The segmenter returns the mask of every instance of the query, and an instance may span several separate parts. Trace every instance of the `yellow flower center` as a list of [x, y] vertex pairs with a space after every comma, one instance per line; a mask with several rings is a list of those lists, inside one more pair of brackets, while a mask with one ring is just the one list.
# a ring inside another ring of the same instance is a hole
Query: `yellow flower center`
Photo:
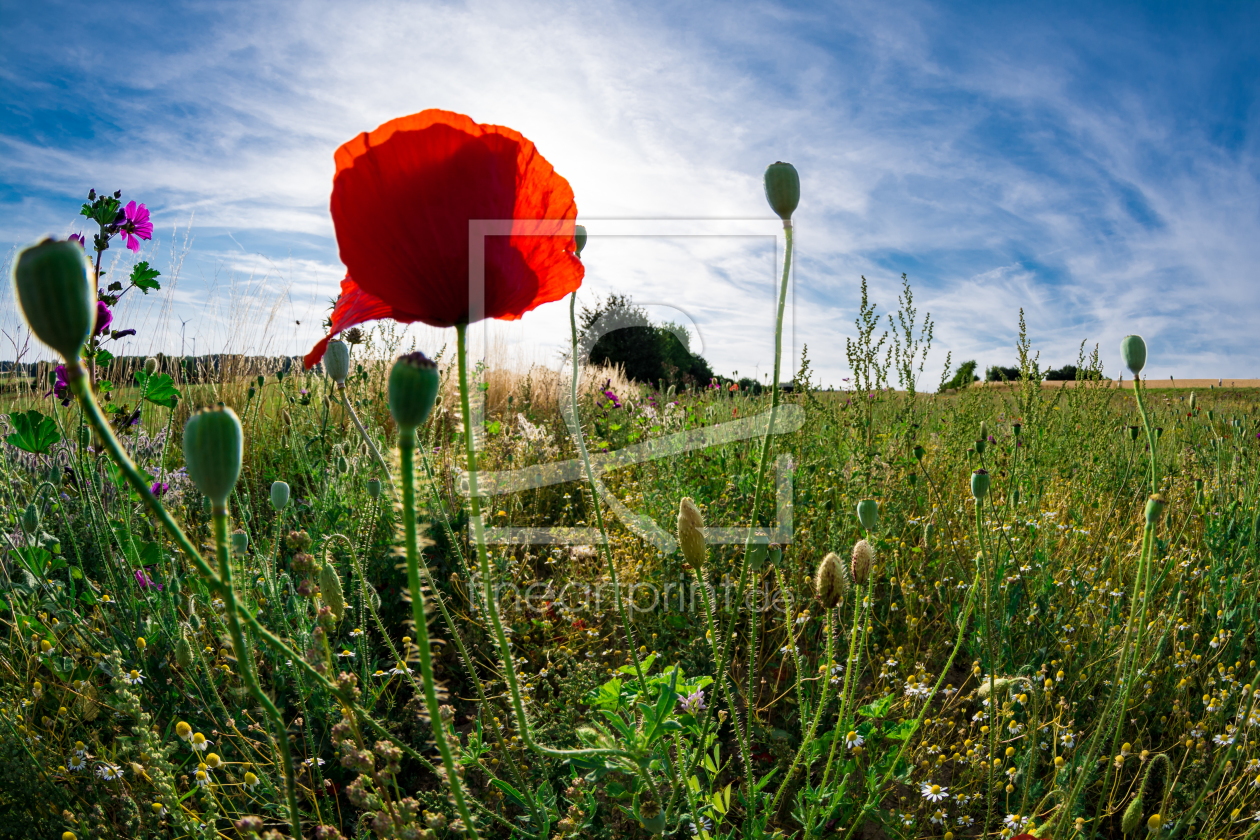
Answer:
[[933, 785], [931, 788], [931, 794], [935, 795], [939, 794], [941, 789], [939, 785]]

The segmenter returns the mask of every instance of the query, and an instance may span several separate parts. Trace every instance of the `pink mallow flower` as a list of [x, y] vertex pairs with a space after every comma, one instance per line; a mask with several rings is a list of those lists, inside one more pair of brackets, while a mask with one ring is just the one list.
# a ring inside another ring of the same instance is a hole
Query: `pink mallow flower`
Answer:
[[112, 312], [108, 306], [102, 301], [98, 301], [97, 307], [96, 330], [96, 334], [101, 334], [107, 331], [112, 322]]
[[140, 239], [152, 240], [153, 227], [149, 212], [144, 204], [138, 204], [133, 200], [124, 207], [125, 220], [120, 226], [120, 232], [126, 239], [126, 246], [134, 252], [140, 251]]

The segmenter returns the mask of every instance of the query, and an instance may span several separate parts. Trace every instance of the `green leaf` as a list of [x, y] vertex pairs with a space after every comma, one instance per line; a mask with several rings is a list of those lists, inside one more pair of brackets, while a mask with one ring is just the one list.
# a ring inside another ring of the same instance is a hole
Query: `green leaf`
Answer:
[[491, 783], [521, 807], [529, 809], [529, 803], [525, 796], [508, 783], [498, 779], [492, 779]]
[[598, 709], [617, 710], [622, 703], [621, 680], [613, 679], [605, 683], [597, 690], [587, 696], [586, 703]]
[[146, 294], [151, 290], [160, 290], [160, 284], [156, 282], [156, 278], [161, 275], [159, 271], [150, 267], [146, 260], [137, 264], [133, 267], [130, 279], [131, 283], [141, 290]]
[[32, 410], [22, 413], [11, 413], [9, 418], [16, 431], [5, 438], [8, 443], [18, 448], [33, 454], [46, 454], [51, 447], [62, 439], [55, 422], [51, 417], [46, 417], [36, 410]]
[[[658, 654], [652, 653], [641, 662], [642, 671], [645, 675], [649, 673], [654, 662]], [[618, 668], [619, 672], [633, 675], [636, 673], [633, 664], [628, 664]]]
[[179, 390], [174, 387], [174, 380], [168, 374], [160, 373], [150, 377], [144, 370], [138, 370], [135, 375], [136, 381], [144, 394], [145, 401], [170, 409], [174, 409], [182, 395]]
[[98, 365], [105, 365], [113, 361], [115, 358], [111, 352], [103, 348], [96, 351], [95, 360]]
[[885, 716], [891, 707], [895, 695], [889, 694], [873, 702], [859, 708], [858, 713], [866, 717], [875, 718], [880, 718]]
[[890, 740], [903, 741], [910, 737], [915, 728], [913, 720], [908, 720], [886, 730], [885, 734]]

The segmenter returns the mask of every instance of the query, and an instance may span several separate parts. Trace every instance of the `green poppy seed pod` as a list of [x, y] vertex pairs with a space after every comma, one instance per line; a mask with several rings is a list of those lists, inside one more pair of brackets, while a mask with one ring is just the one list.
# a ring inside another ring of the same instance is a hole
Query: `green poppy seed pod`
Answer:
[[684, 497], [680, 503], [679, 513], [677, 521], [677, 537], [685, 562], [698, 571], [703, 571], [706, 555], [706, 545], [704, 533], [704, 519], [698, 508], [690, 497]]
[[265, 383], [265, 377], [260, 373], [256, 378], [257, 387], [261, 389]]
[[380, 496], [382, 486], [380, 480], [376, 479], [371, 479], [367, 481], [367, 492], [369, 496], [374, 499]]
[[177, 663], [185, 670], [191, 669], [193, 664], [193, 655], [191, 646], [186, 636], [182, 635], [176, 645], [175, 655]]
[[439, 386], [438, 366], [419, 352], [401, 356], [395, 363], [390, 373], [388, 385], [388, 398], [390, 411], [401, 432], [412, 435], [415, 429], [425, 422], [435, 403]]
[[159, 365], [159, 363], [157, 359], [153, 357], [147, 357], [144, 363], [144, 371], [150, 376], [157, 372]]
[[874, 531], [878, 528], [879, 522], [879, 509], [877, 500], [866, 499], [859, 502], [857, 506], [857, 516], [862, 527], [868, 531]]
[[24, 511], [21, 522], [23, 531], [28, 535], [33, 535], [39, 531], [41, 521], [41, 517], [36, 503], [30, 503]]
[[652, 801], [643, 803], [639, 808], [638, 819], [645, 830], [654, 835], [662, 835], [666, 827], [666, 815], [659, 805]]
[[240, 474], [243, 452], [243, 434], [239, 418], [230, 408], [220, 407], [199, 412], [190, 418], [185, 427], [183, 444], [187, 473], [197, 488], [210, 499], [213, 508], [222, 510]]
[[1147, 357], [1147, 347], [1142, 337], [1137, 335], [1130, 335], [1121, 340], [1121, 353], [1124, 364], [1135, 376], [1139, 375], [1145, 365]]
[[68, 361], [77, 363], [80, 353], [95, 327], [97, 313], [95, 287], [91, 264], [78, 243], [48, 239], [22, 250], [14, 264], [13, 281], [23, 313], [32, 332], [41, 340]]
[[983, 454], [987, 446], [987, 440], [983, 437], [976, 440], [974, 446], [975, 451], [979, 454]]
[[1127, 430], [1130, 441], [1136, 441], [1139, 435], [1140, 429], [1138, 426], [1128, 426]]
[[323, 360], [325, 372], [338, 386], [343, 385], [349, 373], [350, 361], [350, 355], [349, 346], [342, 341], [334, 339], [328, 343]]
[[575, 225], [575, 232], [574, 236], [575, 244], [575, 254], [580, 257], [587, 241], [587, 230], [584, 225]]
[[800, 199], [800, 184], [798, 172], [791, 164], [779, 161], [772, 164], [765, 171], [763, 181], [766, 198], [773, 211], [786, 222], [790, 221]]
[[290, 487], [285, 481], [276, 481], [271, 485], [270, 492], [270, 501], [273, 508], [278, 511], [287, 507], [290, 497]]
[[923, 459], [926, 450], [920, 445], [916, 445], [913, 450], [913, 455], [917, 462]]
[[335, 619], [339, 622], [343, 618], [345, 607], [345, 601], [339, 574], [331, 563], [325, 563], [319, 574], [319, 582], [320, 594], [323, 601], [330, 609]]
[[231, 540], [233, 552], [238, 555], [245, 555], [248, 549], [249, 540], [248, 535], [245, 531], [238, 529], [231, 534]]
[[772, 564], [777, 565], [781, 560], [783, 551], [780, 545], [773, 543], [769, 545], [768, 558]]
[[818, 566], [815, 577], [815, 591], [820, 601], [825, 608], [829, 609], [839, 604], [849, 586], [848, 575], [841, 560], [838, 555], [833, 552], [827, 554]]
[[1014, 423], [1012, 426], [1012, 430], [1015, 437], [1019, 437], [1022, 429], [1022, 424], [1018, 423]]
[[1124, 812], [1121, 824], [1122, 832], [1127, 835], [1135, 832], [1141, 827], [1142, 803], [1140, 795], [1136, 795]]
[[1165, 498], [1160, 494], [1154, 494], [1149, 497], [1145, 512], [1146, 521], [1148, 525], [1153, 525], [1157, 523], [1161, 517], [1165, 506]]
[[973, 497], [977, 500], [981, 500], [987, 495], [990, 484], [990, 476], [986, 470], [982, 468], [974, 471], [971, 478], [971, 489]]
[[850, 569], [853, 581], [864, 586], [869, 580], [875, 557], [874, 550], [865, 539], [858, 541], [853, 548]]

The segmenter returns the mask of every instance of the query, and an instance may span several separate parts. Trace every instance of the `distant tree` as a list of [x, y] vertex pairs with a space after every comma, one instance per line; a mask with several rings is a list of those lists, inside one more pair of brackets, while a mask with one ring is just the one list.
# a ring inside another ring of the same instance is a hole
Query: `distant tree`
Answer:
[[987, 369], [985, 378], [987, 382], [1010, 381], [1015, 381], [1020, 379], [1020, 367], [1014, 367], [992, 366]]
[[972, 382], [980, 380], [975, 371], [978, 363], [974, 360], [969, 360], [961, 363], [952, 378], [943, 385], [942, 390], [949, 389], [960, 389], [968, 387]]
[[707, 384], [714, 375], [707, 361], [691, 352], [687, 330], [674, 323], [655, 324], [641, 306], [636, 305], [628, 295], [614, 294], [592, 307], [583, 307], [580, 318], [579, 352], [594, 364], [621, 364], [629, 378], [654, 386], [664, 383], [683, 387]]
[[1101, 371], [1086, 368], [1082, 369], [1075, 365], [1068, 364], [1058, 369], [1049, 370], [1045, 375], [1046, 381], [1074, 381], [1078, 379], [1091, 380], [1101, 379]]

